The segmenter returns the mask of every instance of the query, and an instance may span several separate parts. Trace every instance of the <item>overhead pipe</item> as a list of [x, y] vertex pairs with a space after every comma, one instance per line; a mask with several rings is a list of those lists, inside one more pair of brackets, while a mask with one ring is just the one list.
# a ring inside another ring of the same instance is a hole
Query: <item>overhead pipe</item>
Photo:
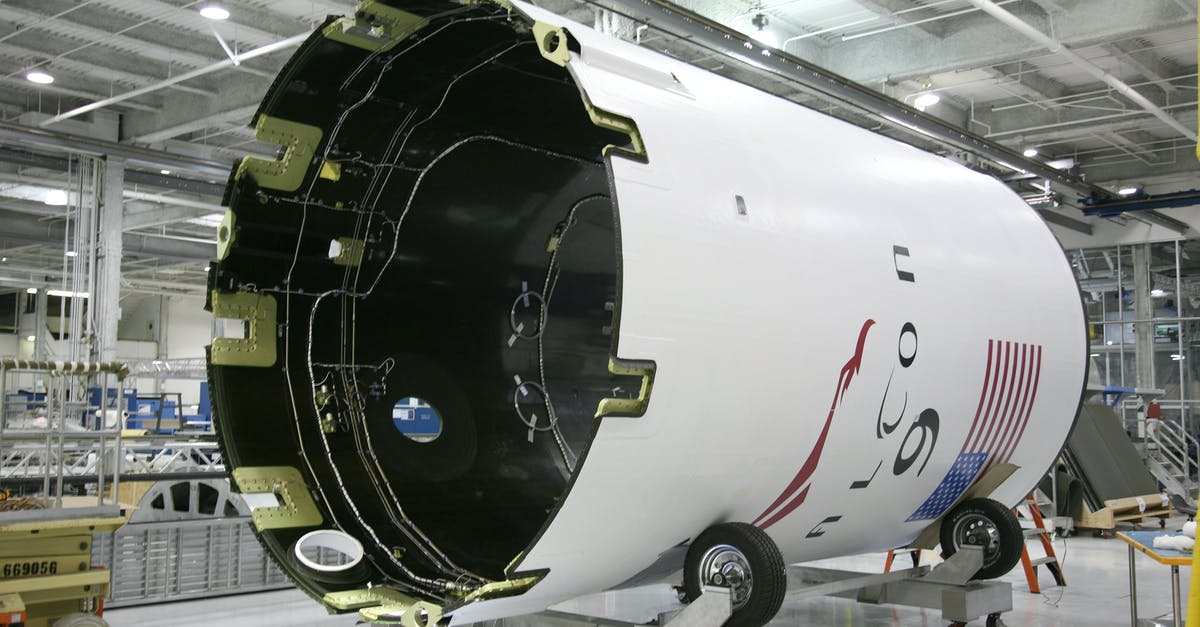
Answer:
[[37, 145], [63, 149], [70, 151], [92, 154], [116, 156], [141, 163], [150, 164], [173, 170], [183, 170], [207, 175], [222, 180], [228, 177], [230, 169], [230, 163], [202, 159], [72, 134], [40, 128], [31, 127], [0, 120], [0, 141], [7, 140], [24, 145]]
[[1193, 141], [1200, 139], [1200, 135], [1178, 122], [1175, 118], [1120, 79], [1091, 62], [1053, 38], [1047, 35], [996, 4], [991, 0], [968, 0], [969, 2], [1038, 44], [1054, 53], [1062, 54], [1077, 66], [1108, 85], [1153, 115], [1168, 126]]
[[250, 50], [231, 58], [172, 77], [159, 82], [78, 107], [42, 121], [37, 126], [45, 127], [76, 116], [166, 88], [185, 81], [238, 65], [244, 61], [299, 45], [309, 37], [309, 33], [304, 33]]
[[[982, 137], [916, 109], [886, 95], [812, 64], [784, 51], [766, 48], [743, 33], [666, 0], [577, 0], [584, 3], [609, 10], [705, 49], [728, 57], [765, 73], [784, 78], [818, 93], [831, 101], [846, 105], [911, 133], [936, 142], [943, 147], [962, 150], [990, 161], [1035, 174], [1058, 187], [1083, 196], [1109, 196], [1111, 192], [1071, 174], [1053, 168], [1038, 160], [1024, 157], [1021, 152]], [[916, 146], [921, 146], [910, 140], [900, 139]]]

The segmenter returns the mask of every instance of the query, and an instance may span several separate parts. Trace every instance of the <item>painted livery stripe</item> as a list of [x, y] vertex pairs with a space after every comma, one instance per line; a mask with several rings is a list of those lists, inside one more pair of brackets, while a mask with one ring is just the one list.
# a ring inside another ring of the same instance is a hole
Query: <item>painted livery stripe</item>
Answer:
[[1042, 362], [1042, 358], [1043, 348], [1039, 344], [1036, 348], [1036, 356], [1034, 360], [1034, 372], [1032, 382], [1032, 388], [1029, 394], [1028, 404], [1022, 417], [1019, 429], [1008, 450], [1004, 452], [1001, 462], [1008, 462], [1020, 441], [1030, 420], [1035, 402], [1040, 381], [1040, 374]]
[[1008, 433], [1017, 420], [1017, 407], [1019, 406], [1024, 387], [1025, 371], [1028, 365], [1025, 344], [1014, 345], [1013, 357], [1015, 362], [1019, 364], [1013, 371], [1013, 379], [1003, 413], [996, 426], [996, 432], [993, 439], [985, 450], [990, 454], [989, 463], [995, 459], [996, 455], [1002, 447]]
[[979, 400], [976, 413], [969, 432], [959, 453], [965, 452], [967, 448], [967, 444], [975, 434], [979, 427], [985, 401], [988, 397], [988, 392], [991, 390], [988, 384], [993, 362], [993, 356], [995, 345], [994, 340], [989, 340], [988, 345], [988, 353]]
[[995, 424], [1008, 397], [1009, 391], [1009, 372], [1012, 367], [1012, 348], [1010, 342], [1002, 342], [1004, 356], [999, 381], [999, 388], [996, 393], [995, 403], [985, 422], [986, 427], [969, 450], [977, 452], [985, 450], [986, 445], [991, 439]]
[[840, 372], [835, 394], [824, 425], [816, 442], [805, 461], [792, 480], [772, 503], [752, 523], [764, 530], [792, 512], [804, 502], [809, 489], [808, 482], [817, 467], [836, 411], [855, 374], [859, 371], [868, 331], [876, 322], [868, 318], [861, 327], [854, 355], [849, 359]]
[[998, 444], [995, 449], [995, 454], [990, 463], [1000, 463], [1005, 451], [1009, 449], [1019, 427], [1021, 420], [1025, 413], [1032, 381], [1034, 355], [1035, 351], [1032, 345], [1022, 344], [1022, 361], [1021, 376], [1018, 382], [1017, 402], [1014, 402], [1012, 416], [1006, 425]]

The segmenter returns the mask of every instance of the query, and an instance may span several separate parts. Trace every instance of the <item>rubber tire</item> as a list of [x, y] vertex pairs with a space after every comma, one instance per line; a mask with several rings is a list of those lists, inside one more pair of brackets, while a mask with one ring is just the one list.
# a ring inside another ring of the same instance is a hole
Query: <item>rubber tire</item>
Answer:
[[741, 552], [746, 559], [753, 578], [753, 587], [745, 604], [734, 611], [730, 618], [724, 623], [724, 627], [760, 627], [766, 624], [778, 613], [787, 590], [786, 567], [782, 556], [774, 541], [763, 530], [746, 523], [735, 522], [717, 524], [705, 530], [691, 543], [686, 556], [684, 570], [685, 597], [688, 602], [694, 601], [702, 592], [699, 569], [701, 559], [710, 548], [720, 545], [729, 545]]
[[963, 502], [954, 508], [942, 521], [939, 534], [943, 554], [947, 559], [957, 551], [953, 536], [956, 523], [965, 515], [978, 515], [987, 519], [997, 530], [999, 538], [999, 554], [991, 563], [986, 563], [972, 578], [977, 580], [992, 579], [1003, 576], [1012, 570], [1019, 561], [1024, 547], [1024, 536], [1018, 520], [1009, 508], [994, 500], [983, 498], [974, 498]]

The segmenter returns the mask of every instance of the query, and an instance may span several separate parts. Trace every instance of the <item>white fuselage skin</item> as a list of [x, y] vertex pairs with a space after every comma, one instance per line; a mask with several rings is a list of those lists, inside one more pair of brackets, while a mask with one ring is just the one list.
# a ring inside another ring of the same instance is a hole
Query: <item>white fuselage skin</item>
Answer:
[[1003, 461], [1019, 467], [990, 497], [1011, 506], [1030, 491], [1058, 454], [1076, 415], [1086, 368], [1085, 324], [1076, 283], [1059, 245], [1037, 214], [1001, 183], [958, 164], [624, 42], [520, 2], [516, 9], [536, 20], [565, 27], [582, 47], [566, 64], [581, 91], [596, 107], [634, 119], [645, 143], [647, 164], [615, 155], [609, 160], [619, 229], [620, 299], [618, 358], [655, 361], [657, 369], [647, 411], [641, 418], [604, 417], [566, 499], [536, 541], [509, 573], [548, 571], [543, 580], [521, 596], [471, 604], [453, 613], [454, 624], [532, 612], [562, 600], [616, 586], [714, 523], [748, 521], [766, 529], [789, 563], [905, 546], [931, 524], [986, 468]]

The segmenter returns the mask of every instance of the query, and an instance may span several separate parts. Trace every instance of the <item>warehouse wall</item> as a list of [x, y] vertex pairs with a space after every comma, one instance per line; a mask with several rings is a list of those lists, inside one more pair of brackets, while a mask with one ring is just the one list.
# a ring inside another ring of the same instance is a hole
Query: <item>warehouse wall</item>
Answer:
[[[166, 298], [162, 345], [160, 349], [160, 357], [166, 359], [191, 358], [203, 358], [205, 354], [205, 347], [211, 343], [212, 331], [212, 315], [203, 309], [204, 297], [171, 296]], [[199, 403], [200, 380], [165, 380], [161, 388], [163, 392], [177, 392], [182, 394], [182, 402], [186, 405]]]
[[15, 356], [18, 354], [19, 346], [19, 336], [16, 334], [11, 334], [5, 333], [0, 335], [0, 356]]

